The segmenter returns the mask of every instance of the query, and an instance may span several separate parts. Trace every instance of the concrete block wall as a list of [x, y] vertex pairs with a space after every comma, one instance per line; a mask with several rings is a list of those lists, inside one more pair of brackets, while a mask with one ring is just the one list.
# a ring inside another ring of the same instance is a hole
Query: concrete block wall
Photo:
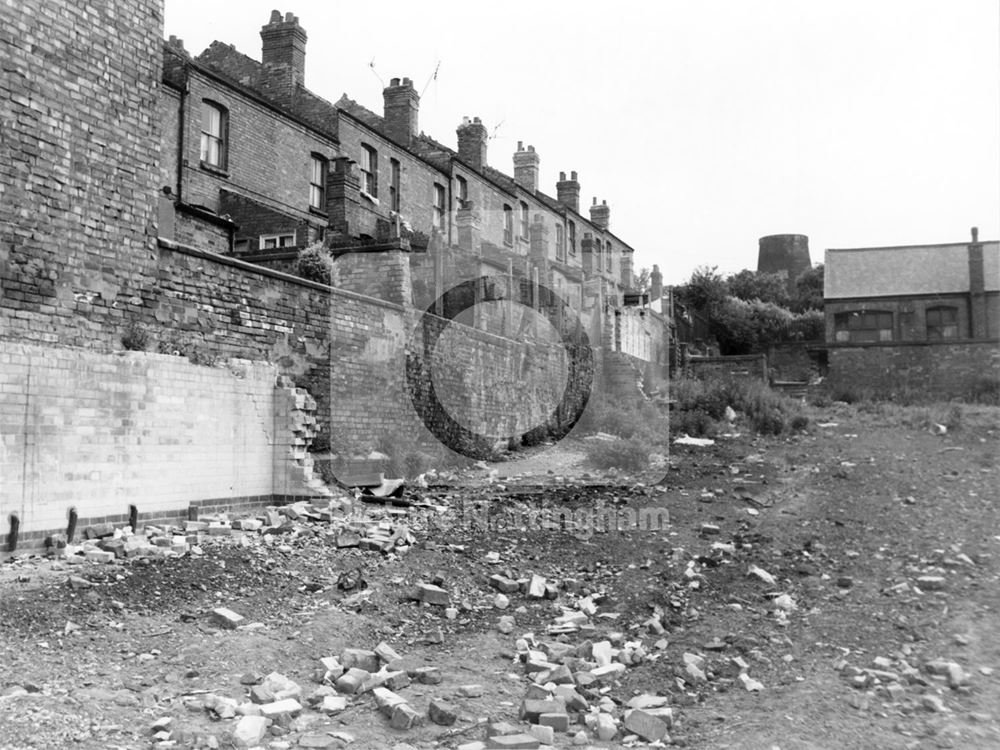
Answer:
[[274, 445], [276, 428], [274, 405], [275, 366], [233, 359], [226, 368], [197, 366], [181, 357], [140, 352], [101, 353], [78, 348], [56, 347], [0, 341], [0, 512], [5, 527], [11, 513], [19, 517], [22, 542], [40, 541], [42, 533], [65, 529], [70, 508], [76, 508], [81, 522], [123, 518], [134, 504], [142, 518], [184, 514], [191, 503], [269, 501], [274, 491]]
[[162, 0], [94, 0], [85, 4], [66, 0], [38, 0], [28, 3], [0, 3], [0, 46], [3, 50], [3, 71], [0, 81], [0, 211], [0, 329], [7, 338], [105, 348], [118, 337], [130, 314], [137, 308], [154, 264], [160, 155], [157, 107], [162, 59]]

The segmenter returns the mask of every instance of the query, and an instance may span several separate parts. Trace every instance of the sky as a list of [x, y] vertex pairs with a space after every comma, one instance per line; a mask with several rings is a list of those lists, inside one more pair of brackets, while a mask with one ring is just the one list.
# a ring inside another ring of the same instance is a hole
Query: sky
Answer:
[[193, 55], [219, 39], [260, 60], [260, 31], [273, 9], [296, 14], [307, 33], [305, 86], [332, 102], [343, 93], [381, 114], [383, 87], [393, 77], [410, 77], [421, 92], [419, 128], [444, 144], [456, 147], [455, 129], [464, 116], [479, 116], [490, 130], [487, 163], [510, 174], [518, 140], [534, 145], [540, 156], [540, 189], [554, 196], [559, 171], [578, 171], [584, 215], [594, 196], [610, 204], [612, 231], [635, 249], [635, 270], [658, 263], [667, 284], [684, 283], [699, 266], [715, 266], [723, 275], [756, 268], [759, 236], [791, 233], [808, 235], [812, 262], [822, 263], [824, 249], [968, 241], [970, 227], [979, 226], [981, 239], [1000, 238], [1000, 4], [993, 0], [603, 0], [507, 0], [501, 3], [383, 1], [376, 3], [241, 0], [240, 5], [219, 0], [165, 0], [165, 35], [177, 35]]

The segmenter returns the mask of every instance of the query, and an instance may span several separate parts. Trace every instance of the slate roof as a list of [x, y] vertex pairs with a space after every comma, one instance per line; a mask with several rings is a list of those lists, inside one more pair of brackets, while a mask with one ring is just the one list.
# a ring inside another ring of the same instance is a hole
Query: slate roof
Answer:
[[[826, 250], [824, 270], [824, 298], [829, 299], [862, 298], [894, 296], [911, 296], [969, 292], [968, 243], [944, 244]], [[985, 291], [1000, 291], [1000, 241], [983, 241]]]

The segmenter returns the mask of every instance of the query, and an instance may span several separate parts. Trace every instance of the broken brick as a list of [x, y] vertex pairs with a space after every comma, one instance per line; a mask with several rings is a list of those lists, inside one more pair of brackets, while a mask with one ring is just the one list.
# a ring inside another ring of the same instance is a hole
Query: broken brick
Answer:
[[624, 723], [624, 729], [648, 741], [653, 742], [661, 740], [667, 734], [668, 726], [664, 721], [657, 717], [652, 715], [641, 709], [634, 709], [625, 716]]
[[227, 608], [221, 607], [212, 610], [212, 618], [215, 623], [226, 629], [234, 629], [246, 620], [243, 616]]
[[456, 710], [449, 704], [441, 700], [435, 699], [430, 702], [428, 713], [430, 720], [436, 724], [443, 726], [449, 726], [455, 723], [457, 716]]

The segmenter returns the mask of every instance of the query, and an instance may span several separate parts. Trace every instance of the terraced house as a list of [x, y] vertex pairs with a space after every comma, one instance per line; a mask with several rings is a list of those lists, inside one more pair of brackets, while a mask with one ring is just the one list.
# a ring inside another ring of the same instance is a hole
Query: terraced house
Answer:
[[[663, 317], [630, 292], [632, 248], [610, 231], [609, 208], [603, 201], [582, 209], [576, 172], [558, 181], [555, 198], [538, 189], [539, 152], [522, 145], [513, 156], [513, 178], [488, 165], [485, 127], [473, 117], [461, 122], [454, 150], [419, 132], [419, 97], [405, 77], [386, 87], [381, 115], [343, 97], [335, 105], [309, 92], [303, 79], [307, 34], [294, 16], [275, 13], [263, 28], [260, 62], [218, 42], [194, 59], [176, 39], [163, 42], [163, 0], [36, 0], [25, 4], [0, 4], [0, 155], [0, 521], [8, 552], [70, 539], [89, 524], [136, 525], [187, 518], [201, 510], [267, 505], [323, 493], [314, 455], [363, 460], [376, 449], [400, 453], [445, 445], [464, 453], [541, 431], [550, 436], [572, 425], [599, 376], [622, 398], [641, 398], [635, 379], [666, 360]], [[336, 257], [329, 285], [294, 274], [297, 249], [318, 244]], [[468, 407], [469, 424], [453, 431], [431, 384]], [[455, 321], [452, 312], [479, 301], [501, 301], [495, 319]], [[563, 336], [544, 341], [522, 324], [531, 312], [546, 315]], [[442, 337], [449, 318], [461, 335]]]
[[[304, 80], [307, 34], [296, 16], [275, 11], [262, 30], [260, 62], [219, 41], [194, 58], [173, 38], [164, 47], [163, 145], [161, 223], [178, 243], [196, 243], [261, 264], [288, 270], [298, 249], [323, 240], [337, 255], [348, 249], [388, 247], [406, 240], [412, 285], [411, 302], [423, 308], [462, 279], [497, 277], [509, 287], [523, 284], [536, 290], [536, 305], [554, 310], [565, 306], [567, 314], [552, 314], [553, 319], [586, 320], [587, 334], [613, 349], [660, 365], [665, 359], [664, 327], [659, 315], [641, 306], [641, 298], [628, 294], [634, 284], [633, 248], [611, 231], [610, 208], [604, 199], [581, 208], [581, 187], [576, 171], [562, 172], [553, 197], [539, 189], [540, 152], [520, 142], [512, 158], [512, 177], [488, 163], [488, 131], [478, 118], [464, 117], [457, 128], [456, 148], [450, 148], [419, 130], [419, 96], [409, 78], [394, 78], [384, 90], [381, 115], [344, 96], [332, 104], [309, 91]], [[489, 299], [488, 281], [477, 293]]]

